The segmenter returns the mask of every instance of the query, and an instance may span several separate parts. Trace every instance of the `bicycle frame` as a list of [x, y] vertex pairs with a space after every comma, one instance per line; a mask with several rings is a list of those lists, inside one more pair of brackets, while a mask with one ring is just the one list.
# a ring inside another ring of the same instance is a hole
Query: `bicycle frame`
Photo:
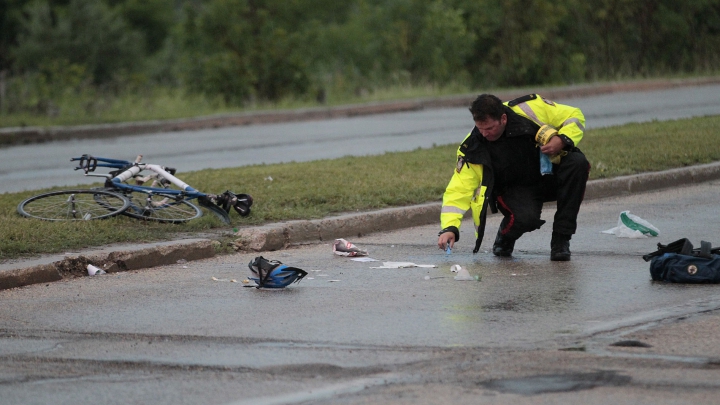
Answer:
[[[178, 200], [186, 200], [197, 199], [200, 204], [214, 212], [226, 223], [231, 223], [228, 214], [230, 206], [234, 206], [238, 198], [232, 193], [227, 191], [221, 195], [207, 194], [197, 190], [168, 172], [165, 167], [155, 164], [141, 163], [142, 155], [138, 155], [135, 162], [85, 155], [72, 159], [70, 161], [79, 161], [79, 165], [74, 170], [84, 170], [86, 176], [106, 177], [105, 187], [116, 189], [126, 192], [136, 192], [159, 195], [167, 198], [162, 201], [153, 203], [154, 206], [161, 206], [167, 202], [169, 197]], [[150, 179], [159, 179], [161, 184], [165, 181], [175, 185], [180, 190], [162, 187], [156, 187], [157, 181], [153, 181], [152, 186], [140, 185], [132, 185], [124, 182], [135, 179], [142, 183]], [[89, 174], [99, 167], [104, 167], [121, 170], [107, 174]], [[148, 170], [154, 173], [144, 178], [137, 178], [143, 170]]]
[[[80, 161], [79, 166], [75, 170], [83, 169], [86, 176], [90, 176], [103, 177], [108, 179], [112, 182], [112, 186], [124, 190], [144, 192], [161, 192], [162, 194], [179, 195], [183, 195], [189, 198], [207, 197], [208, 195], [193, 188], [170, 173], [163, 167], [159, 165], [145, 163], [141, 163], [142, 155], [138, 155], [134, 163], [128, 161], [83, 155], [79, 158], [72, 158], [71, 161]], [[135, 178], [144, 170], [148, 170], [152, 171], [159, 177], [168, 181], [181, 189], [181, 190], [170, 189], [162, 187], [135, 185], [130, 185], [123, 182]], [[125, 170], [117, 174], [113, 177], [109, 174], [88, 174], [96, 169], [96, 167], [105, 167]]]
[[[168, 172], [161, 166], [153, 164], [137, 163], [136, 164], [112, 178], [110, 180], [115, 187], [132, 191], [149, 191], [162, 192], [163, 194], [182, 195], [192, 198], [207, 196], [207, 194], [198, 191]], [[135, 186], [124, 183], [126, 181], [136, 177], [142, 170], [149, 170], [154, 172], [160, 177], [168, 181], [181, 189], [181, 190], [162, 188], [150, 186]]]

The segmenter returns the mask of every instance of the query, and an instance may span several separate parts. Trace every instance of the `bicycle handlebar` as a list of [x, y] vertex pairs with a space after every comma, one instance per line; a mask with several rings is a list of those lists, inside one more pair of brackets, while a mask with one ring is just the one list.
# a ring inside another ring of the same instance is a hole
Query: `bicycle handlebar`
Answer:
[[[101, 157], [95, 157], [88, 154], [84, 154], [80, 157], [75, 157], [70, 159], [70, 161], [79, 161], [79, 165], [73, 170], [84, 170], [86, 174], [89, 172], [93, 172], [98, 167], [105, 167], [119, 169], [125, 168], [133, 163], [123, 160], [105, 158]], [[141, 154], [138, 158], [139, 160], [142, 156]]]
[[[185, 191], [194, 192], [198, 191], [174, 176], [176, 169], [157, 165], [140, 163], [144, 155], [138, 155], [133, 163], [129, 161], [99, 157], [95, 157], [88, 154], [83, 154], [82, 156], [71, 158], [70, 161], [80, 161], [75, 170], [84, 170], [86, 176], [90, 176], [107, 177], [117, 184], [124, 182], [137, 175], [143, 170], [148, 169], [156, 173], [162, 181], [176, 185]], [[122, 169], [118, 172], [113, 172], [109, 175], [89, 175], [88, 172], [94, 172], [97, 167], [105, 167], [117, 169]]]

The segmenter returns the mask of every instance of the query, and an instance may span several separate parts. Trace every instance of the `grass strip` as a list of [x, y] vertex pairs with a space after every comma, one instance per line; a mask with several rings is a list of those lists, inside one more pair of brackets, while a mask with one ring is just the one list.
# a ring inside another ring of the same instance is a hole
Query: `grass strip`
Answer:
[[[441, 201], [444, 189], [454, 170], [456, 145], [447, 145], [424, 149], [363, 157], [348, 157], [310, 162], [247, 166], [227, 169], [213, 169], [177, 174], [181, 179], [205, 192], [218, 193], [227, 190], [251, 194], [255, 200], [252, 214], [244, 219], [231, 212], [233, 224], [228, 228], [209, 214], [185, 224], [161, 224], [140, 221], [122, 216], [106, 220], [70, 223], [47, 222], [20, 217], [16, 212], [17, 205], [26, 198], [50, 189], [0, 195], [0, 261], [46, 253], [54, 253], [120, 242], [146, 242], [171, 238], [181, 233], [193, 233], [216, 229], [227, 229], [295, 219], [313, 219], [343, 212], [362, 211], [437, 201]], [[694, 165], [720, 160], [720, 144], [717, 130], [720, 126], [720, 115], [672, 121], [632, 124], [588, 131], [579, 145], [592, 164], [591, 179], [606, 178]], [[458, 144], [465, 134], [458, 133]]]

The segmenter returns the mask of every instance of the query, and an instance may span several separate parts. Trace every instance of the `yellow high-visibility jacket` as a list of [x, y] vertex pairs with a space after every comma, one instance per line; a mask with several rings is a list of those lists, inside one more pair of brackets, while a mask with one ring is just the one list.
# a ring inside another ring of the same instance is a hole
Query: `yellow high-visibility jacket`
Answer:
[[[443, 196], [443, 203], [441, 211], [441, 232], [452, 231], [455, 235], [455, 241], [459, 241], [459, 231], [462, 219], [468, 209], [472, 209], [472, 215], [475, 228], [476, 245], [473, 253], [478, 251], [483, 238], [488, 204], [493, 185], [492, 170], [485, 170], [489, 163], [478, 150], [479, 144], [470, 137], [482, 137], [477, 128], [473, 128], [457, 150], [457, 166]], [[513, 112], [534, 122], [538, 127], [547, 124], [556, 128], [567, 149], [577, 146], [584, 134], [585, 119], [581, 109], [553, 102], [535, 94], [530, 94], [505, 103]]]

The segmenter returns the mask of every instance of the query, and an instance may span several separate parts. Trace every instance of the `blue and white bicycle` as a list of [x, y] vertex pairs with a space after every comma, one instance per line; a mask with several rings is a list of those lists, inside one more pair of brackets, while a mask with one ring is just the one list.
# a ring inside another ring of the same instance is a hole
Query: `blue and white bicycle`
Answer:
[[[103, 219], [121, 214], [138, 219], [171, 223], [185, 222], [202, 216], [202, 210], [191, 201], [195, 201], [215, 214], [226, 224], [230, 223], [229, 212], [232, 207], [242, 217], [249, 215], [253, 200], [249, 194], [238, 194], [228, 191], [217, 195], [200, 192], [174, 176], [176, 169], [153, 164], [141, 163], [142, 155], [138, 156], [134, 162], [83, 155], [70, 160], [80, 162], [74, 170], [83, 170], [86, 176], [105, 177], [105, 184], [103, 188], [63, 190], [41, 194], [29, 198], [20, 203], [17, 208], [18, 213], [26, 217], [55, 221]], [[106, 174], [94, 174], [98, 167], [117, 169]], [[135, 184], [127, 183], [133, 180]]]

